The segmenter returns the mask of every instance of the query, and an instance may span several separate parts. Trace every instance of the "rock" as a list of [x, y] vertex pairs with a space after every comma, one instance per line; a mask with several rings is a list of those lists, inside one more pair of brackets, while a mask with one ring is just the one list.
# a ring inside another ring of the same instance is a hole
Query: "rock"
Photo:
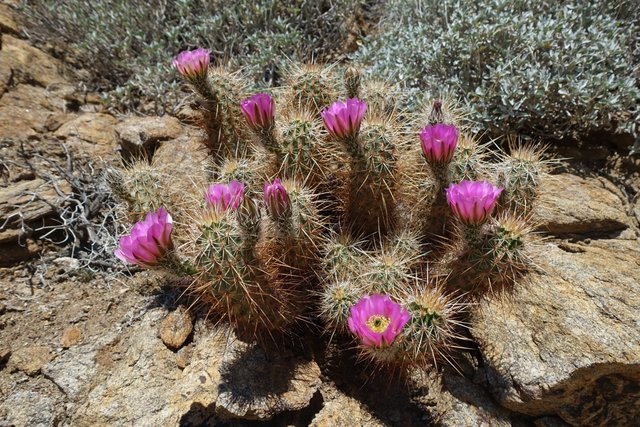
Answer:
[[176, 364], [180, 369], [184, 369], [189, 363], [191, 358], [192, 348], [191, 344], [181, 348], [176, 354]]
[[12, 82], [12, 77], [13, 73], [9, 64], [4, 62], [0, 61], [0, 99], [10, 87]]
[[[4, 224], [4, 229], [0, 233], [0, 244], [17, 240], [22, 224], [31, 225], [36, 221], [54, 213], [54, 206], [61, 202], [62, 198], [52, 185], [39, 178], [31, 181], [21, 181], [8, 187], [0, 187], [0, 224]], [[56, 184], [63, 193], [71, 192], [69, 184], [64, 181]], [[37, 194], [37, 197], [32, 194]]]
[[2, 369], [9, 359], [11, 355], [11, 350], [8, 348], [4, 347], [0, 347], [0, 369]]
[[0, 425], [5, 426], [55, 427], [60, 425], [64, 417], [64, 406], [56, 400], [44, 394], [33, 391], [16, 391], [0, 399]]
[[0, 240], [5, 238], [4, 243], [0, 242], [0, 266], [9, 266], [21, 261], [30, 259], [38, 255], [41, 251], [43, 247], [42, 243], [29, 238], [24, 240], [20, 238], [21, 234], [20, 230], [8, 229], [1, 233], [0, 234]]
[[555, 414], [571, 425], [607, 426], [612, 425], [633, 425], [640, 416], [640, 386], [640, 323], [637, 316], [640, 311], [640, 249], [636, 241], [618, 240], [595, 240], [590, 244], [547, 244], [532, 250], [532, 255], [539, 268], [514, 288], [512, 295], [488, 298], [478, 304], [472, 317], [472, 332], [481, 351], [491, 392], [502, 405], [514, 411], [534, 416]]
[[59, 127], [54, 134], [57, 137], [66, 141], [69, 146], [77, 151], [91, 154], [102, 157], [114, 157], [116, 154], [117, 142], [114, 130], [117, 120], [111, 115], [100, 113], [85, 113]]
[[51, 112], [42, 109], [26, 108], [8, 105], [0, 106], [0, 139], [16, 139], [27, 138], [38, 134], [40, 128], [46, 121], [51, 114]]
[[13, 80], [17, 83], [34, 83], [43, 87], [47, 87], [53, 84], [64, 84], [67, 80], [59, 73], [62, 68], [62, 63], [56, 59], [36, 48], [28, 44], [28, 42], [6, 34], [2, 36], [2, 48], [0, 51], [0, 62], [8, 63], [13, 72]]
[[558, 235], [575, 233], [608, 232], [623, 230], [630, 226], [630, 221], [627, 215], [623, 195], [611, 182], [602, 177], [592, 178], [584, 178], [569, 174], [547, 176], [541, 184], [541, 192], [536, 211], [536, 220], [540, 222], [539, 230]]
[[80, 342], [82, 334], [80, 329], [77, 327], [69, 327], [64, 330], [62, 335], [60, 341], [62, 348], [67, 349]]
[[57, 268], [59, 273], [71, 274], [76, 271], [80, 268], [80, 260], [76, 258], [68, 257], [60, 257], [53, 260], [53, 265]]
[[57, 130], [64, 124], [76, 118], [77, 116], [76, 114], [60, 113], [54, 113], [49, 116], [44, 124], [45, 131], [53, 132]]
[[[24, 84], [20, 84], [6, 93], [0, 100], [0, 106], [8, 106], [19, 107], [25, 109], [42, 109], [51, 111], [55, 110], [57, 106], [61, 106], [60, 104], [61, 100], [55, 98], [50, 91], [41, 87]], [[44, 129], [41, 125], [37, 127]]]
[[484, 388], [456, 372], [450, 372], [450, 370], [445, 370], [441, 373], [432, 372], [420, 382], [423, 393], [412, 400], [419, 403], [432, 418], [438, 426], [447, 427], [467, 426], [498, 427], [510, 427], [512, 424], [509, 413], [499, 406], [495, 404], [492, 398]]
[[329, 400], [326, 396], [324, 404], [320, 410], [315, 416], [310, 424], [310, 427], [358, 426], [381, 427], [389, 425], [377, 418], [363, 405], [355, 399], [344, 394], [344, 393], [337, 391], [332, 392]]
[[9, 5], [4, 4], [0, 4], [0, 33], [4, 34], [8, 34], [19, 35], [20, 31], [20, 27], [16, 19], [13, 11]]
[[535, 427], [569, 427], [571, 426], [558, 417], [547, 416], [539, 418], [534, 421]]
[[33, 376], [39, 373], [44, 365], [51, 361], [54, 357], [51, 353], [48, 347], [37, 345], [36, 346], [24, 347], [13, 351], [9, 360], [10, 370], [13, 371], [22, 371], [28, 375]]
[[219, 395], [216, 401], [216, 413], [224, 418], [235, 418], [266, 421], [285, 411], [297, 411], [307, 407], [321, 383], [319, 366], [313, 361], [309, 361], [296, 357], [285, 351], [280, 351], [267, 358], [259, 346], [250, 346], [236, 341], [227, 352], [220, 370], [222, 381], [219, 387]]
[[183, 133], [183, 128], [178, 119], [167, 115], [160, 117], [129, 117], [117, 125], [116, 129], [116, 133], [119, 142], [123, 150], [129, 154], [137, 155], [141, 153], [151, 154], [158, 144], [164, 141], [172, 140], [177, 138]]
[[156, 152], [153, 158], [153, 164], [161, 171], [166, 171], [171, 173], [173, 179], [183, 179], [188, 180], [195, 176], [202, 175], [198, 172], [194, 173], [196, 171], [203, 171], [208, 165], [209, 156], [203, 148], [197, 136], [186, 135], [174, 141], [170, 141], [161, 145]]
[[[197, 324], [191, 363], [182, 370], [176, 366], [174, 353], [157, 338], [157, 331], [166, 314], [164, 309], [158, 308], [149, 311], [125, 334], [98, 350], [95, 358], [98, 363], [99, 369], [86, 395], [71, 416], [70, 425], [88, 426], [93, 425], [125, 425], [148, 426], [181, 425], [181, 419], [192, 417], [197, 418], [195, 408], [203, 408], [203, 417], [213, 416], [214, 403], [218, 396], [218, 386], [220, 382], [219, 366], [225, 352], [226, 336], [201, 324]], [[67, 354], [81, 347], [73, 347]], [[187, 424], [186, 425], [203, 425], [204, 423]]]
[[65, 393], [68, 398], [75, 399], [84, 388], [89, 385], [97, 370], [96, 361], [96, 343], [89, 343], [84, 345], [75, 346], [66, 351], [61, 353], [56, 359], [47, 364], [42, 368], [42, 372], [46, 377], [52, 381]]
[[165, 345], [170, 348], [175, 349], [179, 349], [184, 343], [193, 330], [192, 316], [183, 306], [179, 306], [176, 310], [168, 315], [162, 323], [160, 331], [160, 336]]

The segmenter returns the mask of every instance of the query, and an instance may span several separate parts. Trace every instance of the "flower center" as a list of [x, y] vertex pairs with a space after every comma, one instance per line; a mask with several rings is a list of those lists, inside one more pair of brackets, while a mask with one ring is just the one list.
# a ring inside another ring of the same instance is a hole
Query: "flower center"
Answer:
[[386, 330], [390, 323], [390, 319], [384, 316], [380, 315], [374, 315], [369, 318], [366, 322], [367, 327], [372, 331], [377, 333], [381, 333]]

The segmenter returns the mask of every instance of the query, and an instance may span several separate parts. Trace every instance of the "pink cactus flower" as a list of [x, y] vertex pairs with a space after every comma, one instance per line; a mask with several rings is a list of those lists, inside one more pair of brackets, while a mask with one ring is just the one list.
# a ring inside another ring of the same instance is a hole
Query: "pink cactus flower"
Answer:
[[404, 326], [410, 320], [410, 314], [398, 304], [393, 301], [386, 295], [375, 294], [363, 297], [358, 303], [351, 307], [348, 322], [349, 329], [357, 336], [365, 346], [376, 347], [387, 347], [391, 345]]
[[210, 50], [202, 48], [199, 48], [192, 51], [184, 51], [179, 54], [173, 60], [173, 64], [183, 77], [190, 81], [205, 79], [207, 74], [210, 60]]
[[220, 183], [212, 184], [209, 186], [205, 197], [209, 204], [219, 211], [224, 211], [229, 209], [236, 210], [242, 202], [244, 198], [244, 185], [236, 180], [234, 180], [227, 184]]
[[495, 208], [497, 200], [504, 188], [496, 187], [486, 181], [479, 182], [466, 180], [456, 184], [451, 184], [446, 190], [446, 194], [449, 205], [456, 216], [464, 223], [470, 225], [479, 225], [485, 222], [492, 213]]
[[321, 112], [321, 116], [328, 131], [332, 136], [343, 139], [356, 136], [359, 130], [360, 125], [367, 109], [367, 103], [356, 98], [346, 99], [346, 102], [335, 102], [330, 106]]
[[264, 190], [264, 200], [267, 210], [272, 218], [275, 220], [288, 217], [291, 215], [291, 202], [286, 190], [282, 185], [279, 179], [275, 179], [273, 184], [265, 183]]
[[240, 102], [240, 108], [247, 121], [248, 125], [253, 129], [259, 130], [272, 128], [275, 114], [275, 103], [273, 99], [269, 94], [263, 93], [258, 93]]
[[126, 263], [135, 264], [149, 268], [157, 266], [160, 261], [172, 247], [171, 235], [172, 229], [172, 218], [164, 208], [160, 207], [156, 212], [151, 212], [147, 214], [145, 219], [135, 224], [132, 229], [130, 235], [122, 237], [119, 242], [119, 248], [114, 251], [115, 256]]
[[449, 125], [442, 123], [425, 126], [420, 132], [421, 143], [423, 154], [428, 162], [438, 164], [447, 164], [451, 162], [457, 145], [458, 135], [458, 131], [454, 125]]

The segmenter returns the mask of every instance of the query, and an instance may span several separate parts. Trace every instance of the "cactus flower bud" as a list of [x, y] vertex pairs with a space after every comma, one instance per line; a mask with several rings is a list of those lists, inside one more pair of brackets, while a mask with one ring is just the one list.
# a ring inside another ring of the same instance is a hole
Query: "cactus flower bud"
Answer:
[[451, 162], [457, 145], [458, 136], [458, 132], [455, 126], [439, 123], [438, 124], [425, 126], [420, 132], [420, 136], [423, 155], [429, 163], [438, 164], [447, 164]]
[[220, 183], [212, 184], [209, 186], [205, 197], [208, 203], [216, 209], [222, 211], [230, 209], [235, 211], [240, 205], [244, 198], [244, 185], [236, 180], [234, 180], [227, 184]]
[[269, 215], [275, 220], [282, 218], [288, 218], [291, 214], [291, 202], [286, 190], [282, 185], [279, 179], [275, 179], [272, 184], [266, 183], [264, 189], [264, 201]]
[[432, 107], [428, 120], [429, 123], [433, 125], [433, 124], [442, 123], [444, 120], [444, 114], [442, 108], [443, 105], [441, 100], [435, 100]]
[[362, 77], [362, 73], [359, 68], [353, 66], [349, 66], [345, 71], [344, 76], [344, 83], [348, 98], [354, 98], [358, 97], [360, 89]]
[[160, 207], [156, 212], [151, 212], [147, 214], [144, 220], [135, 224], [132, 229], [130, 235], [124, 236], [120, 239], [118, 249], [114, 251], [115, 256], [126, 263], [139, 265], [143, 267], [151, 268], [157, 266], [161, 260], [172, 247], [171, 235], [172, 229], [172, 218], [164, 208]]
[[350, 309], [350, 315], [348, 319], [348, 324], [350, 331], [360, 339], [363, 345], [373, 347], [387, 347], [391, 345], [404, 326], [410, 320], [410, 314], [398, 304], [393, 301], [386, 295], [374, 294], [365, 296]]
[[240, 107], [243, 114], [246, 119], [249, 126], [253, 129], [259, 130], [264, 129], [270, 129], [273, 125], [275, 113], [275, 103], [273, 99], [269, 94], [263, 93], [258, 93], [240, 102]]
[[210, 50], [202, 48], [191, 51], [183, 51], [173, 60], [173, 64], [183, 77], [192, 82], [205, 79], [207, 75], [210, 59]]
[[479, 182], [466, 180], [456, 184], [451, 184], [446, 190], [447, 201], [455, 215], [464, 223], [468, 225], [479, 225], [485, 222], [492, 213], [495, 208], [497, 200], [504, 189], [497, 187], [486, 181]]
[[359, 99], [355, 98], [351, 98], [343, 102], [335, 102], [330, 106], [322, 111], [321, 115], [328, 132], [333, 136], [342, 139], [355, 137], [358, 133], [361, 122], [367, 109], [367, 104]]

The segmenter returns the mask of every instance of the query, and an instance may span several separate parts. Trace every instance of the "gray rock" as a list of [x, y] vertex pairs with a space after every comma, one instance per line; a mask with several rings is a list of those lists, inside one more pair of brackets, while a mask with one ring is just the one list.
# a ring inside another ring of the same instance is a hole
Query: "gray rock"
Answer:
[[60, 402], [46, 395], [32, 391], [17, 391], [12, 393], [0, 400], [0, 426], [7, 426], [51, 427], [59, 426], [64, 416], [64, 410]]
[[635, 241], [610, 240], [596, 241], [589, 245], [547, 244], [531, 252], [540, 269], [517, 285], [512, 294], [486, 298], [477, 305], [472, 320], [472, 330], [484, 358], [490, 389], [500, 403], [511, 410], [535, 416], [556, 414], [571, 425], [607, 426], [612, 425], [633, 425], [640, 415], [640, 406], [631, 403], [640, 401], [640, 322], [637, 317], [640, 307], [640, 249]]
[[94, 376], [97, 369], [95, 359], [96, 352], [94, 344], [88, 344], [73, 347], [62, 353], [51, 362], [45, 365], [42, 369], [42, 373], [53, 382], [72, 400], [76, 398], [79, 394], [90, 382]]

